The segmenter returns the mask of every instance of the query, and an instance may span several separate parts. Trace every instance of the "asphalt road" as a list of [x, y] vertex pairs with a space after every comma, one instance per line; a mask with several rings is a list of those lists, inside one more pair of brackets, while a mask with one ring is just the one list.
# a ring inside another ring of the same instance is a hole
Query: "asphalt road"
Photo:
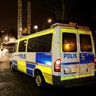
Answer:
[[96, 89], [96, 85], [95, 84], [91, 85], [84, 86], [71, 88], [58, 87], [49, 85], [46, 85], [46, 87], [41, 89], [40, 89], [36, 87], [34, 82], [34, 78], [31, 77], [25, 74], [18, 71], [12, 72], [11, 72], [9, 64], [9, 60], [7, 59], [1, 62], [0, 63], [0, 96], [79, 96], [77, 95], [81, 96], [80, 95], [84, 96], [85, 95], [89, 96], [89, 95], [91, 96], [96, 94], [95, 89]]
[[0, 70], [0, 96], [73, 96], [73, 95], [75, 96], [82, 95], [82, 96], [86, 94], [87, 95], [88, 93], [88, 96], [90, 95], [91, 96], [95, 94], [95, 89], [96, 85], [84, 86], [80, 87], [70, 88], [66, 89], [62, 87], [58, 87], [47, 85], [45, 88], [41, 89], [37, 88], [34, 83], [34, 79], [29, 76], [26, 75], [22, 73], [17, 71], [18, 72], [11, 72], [10, 69], [2, 69], [4, 70]]

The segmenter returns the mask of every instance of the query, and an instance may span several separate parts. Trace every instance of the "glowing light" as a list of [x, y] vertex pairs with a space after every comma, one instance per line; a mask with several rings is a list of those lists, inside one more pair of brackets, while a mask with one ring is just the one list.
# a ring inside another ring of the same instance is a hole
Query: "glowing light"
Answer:
[[64, 50], [69, 51], [70, 49], [70, 44], [68, 43], [66, 44], [64, 44]]
[[38, 31], [38, 27], [39, 26], [35, 25], [34, 28], [36, 31], [37, 32]]
[[38, 26], [36, 25], [35, 24], [34, 29], [38, 29]]
[[51, 65], [51, 62], [46, 62], [46, 64]]
[[48, 19], [48, 23], [51, 23], [52, 21], [52, 19]]

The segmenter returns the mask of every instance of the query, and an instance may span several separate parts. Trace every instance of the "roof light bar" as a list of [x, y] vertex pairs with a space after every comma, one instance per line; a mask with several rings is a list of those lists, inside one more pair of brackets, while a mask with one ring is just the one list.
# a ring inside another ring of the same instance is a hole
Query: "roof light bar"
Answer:
[[76, 26], [77, 28], [82, 29], [89, 29], [89, 27], [83, 26]]
[[85, 26], [81, 26], [75, 25], [78, 23], [70, 22], [69, 24], [61, 23], [56, 23], [51, 25], [51, 28], [53, 28], [57, 26], [63, 26], [68, 27], [72, 27], [80, 29], [89, 29], [89, 27]]
[[67, 24], [63, 23], [54, 23], [56, 24], [52, 24], [51, 27], [52, 28], [58, 26], [62, 26], [71, 27], [75, 27], [76, 25], [71, 23]]

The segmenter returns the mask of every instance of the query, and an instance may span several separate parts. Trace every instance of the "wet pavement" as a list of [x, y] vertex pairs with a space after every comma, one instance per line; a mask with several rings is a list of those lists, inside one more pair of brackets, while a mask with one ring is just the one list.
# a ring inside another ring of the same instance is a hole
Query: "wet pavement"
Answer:
[[[1, 78], [0, 79], [0, 96], [17, 96], [15, 95], [20, 96], [18, 95], [19, 93], [19, 88], [21, 87], [19, 87], [17, 82], [15, 81], [17, 81], [16, 78], [14, 78], [13, 74], [10, 73], [9, 70], [5, 69], [7, 70], [0, 70], [0, 77], [3, 77]], [[22, 96], [23, 96], [23, 95], [22, 94]]]
[[24, 82], [21, 81], [20, 83], [20, 79], [18, 83], [18, 79], [20, 77], [17, 77], [16, 76], [15, 74], [17, 74], [17, 76], [19, 75], [18, 74], [18, 72], [14, 73], [11, 72], [10, 67], [10, 62], [9, 64], [10, 60], [10, 54], [6, 53], [2, 53], [4, 52], [1, 53], [0, 51], [0, 96], [26, 96], [22, 87], [24, 86], [21, 86], [25, 84], [21, 84]]
[[74, 88], [64, 89], [66, 88], [60, 87], [51, 86], [49, 85], [45, 87], [47, 88], [41, 89], [37, 88], [34, 83], [34, 79], [29, 76], [26, 75], [22, 73], [17, 71], [18, 72], [11, 72], [10, 69], [5, 69], [3, 70], [4, 69], [0, 70], [0, 96], [62, 96], [60, 95], [67, 96], [74, 96], [72, 95], [76, 96], [80, 95], [89, 94], [88, 96], [90, 95], [91, 96], [96, 93], [95, 92], [94, 90], [96, 85], [86, 86], [85, 86]]

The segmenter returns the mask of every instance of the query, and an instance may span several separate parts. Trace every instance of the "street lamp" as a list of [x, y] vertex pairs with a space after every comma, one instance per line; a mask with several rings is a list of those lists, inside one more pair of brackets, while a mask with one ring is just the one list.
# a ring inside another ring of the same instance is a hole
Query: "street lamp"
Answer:
[[48, 19], [48, 23], [51, 23], [52, 21], [52, 19]]
[[36, 31], [37, 32], [38, 31], [38, 27], [39, 26], [35, 25], [34, 28]]
[[3, 43], [7, 44], [9, 40], [9, 36], [5, 36], [3, 39]]
[[[47, 23], [51, 23], [52, 21], [53, 20], [49, 18], [47, 21]], [[45, 28], [45, 24], [43, 22], [43, 31]]]
[[3, 29], [1, 32], [2, 33], [4, 33]]

